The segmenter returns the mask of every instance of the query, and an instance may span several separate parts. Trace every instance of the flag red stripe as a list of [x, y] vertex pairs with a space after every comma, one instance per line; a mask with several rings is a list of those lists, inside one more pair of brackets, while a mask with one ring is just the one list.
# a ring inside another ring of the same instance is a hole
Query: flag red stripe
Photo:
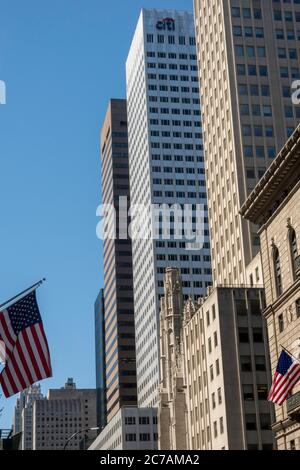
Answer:
[[34, 325], [31, 329], [32, 336], [33, 336], [36, 347], [42, 364], [46, 375], [49, 375], [49, 369], [47, 361], [44, 355], [43, 349], [41, 344], [37, 333], [35, 327], [36, 329], [37, 325]]
[[16, 375], [19, 382], [23, 389], [27, 389], [27, 385], [20, 370], [15, 357], [15, 354], [13, 353], [10, 359], [9, 363], [9, 367], [12, 366], [11, 369], [12, 369], [11, 373]]
[[13, 394], [15, 394], [19, 391], [17, 386], [11, 373], [10, 368], [11, 367], [7, 366], [4, 371], [4, 374], [6, 374], [6, 376], [13, 391]]
[[289, 393], [300, 378], [300, 363], [294, 362], [284, 376], [276, 371], [273, 382], [268, 399], [273, 402], [281, 406], [286, 399]]
[[44, 342], [47, 352], [48, 356], [47, 361], [48, 361], [49, 369], [50, 376], [52, 376], [52, 371], [51, 360], [49, 347], [46, 335], [44, 329], [43, 323], [40, 323], [39, 326], [40, 331], [42, 336], [44, 340]]
[[295, 363], [294, 363], [289, 370], [285, 376], [283, 376], [281, 380], [279, 385], [277, 385], [275, 396], [275, 399], [280, 399], [282, 393], [284, 393], [285, 388], [289, 387], [290, 383], [290, 381], [294, 376], [295, 374], [299, 373], [300, 370], [297, 364]]
[[42, 357], [44, 361], [44, 367], [46, 371], [48, 376], [51, 376], [51, 364], [50, 359], [49, 350], [46, 338], [41, 328], [42, 324], [36, 324], [35, 326], [35, 330], [37, 338], [37, 340], [40, 345], [42, 353]]
[[19, 339], [16, 343], [16, 347], [19, 354], [20, 359], [23, 367], [29, 379], [31, 384], [33, 384], [35, 381], [32, 375], [28, 366], [27, 361], [24, 355], [22, 347], [19, 341]]
[[286, 382], [282, 388], [282, 390], [278, 397], [278, 392], [275, 398], [279, 405], [280, 404], [281, 405], [285, 400], [289, 393], [292, 389], [295, 384], [299, 380], [300, 374], [300, 368], [299, 370], [295, 370], [290, 379]]
[[28, 358], [27, 356], [27, 360], [30, 358], [31, 363], [35, 372], [37, 378], [39, 381], [41, 377], [41, 373], [40, 371], [37, 363], [35, 359], [34, 355], [27, 333], [26, 329], [21, 332], [21, 334], [23, 339], [26, 347], [26, 351]]
[[1, 337], [5, 344], [8, 350], [12, 351], [14, 345], [14, 341], [15, 342], [11, 336], [9, 329], [7, 325], [6, 318], [5, 318], [3, 313], [1, 313], [0, 317], [0, 321], [2, 328], [2, 333]]
[[9, 394], [4, 378], [4, 375], [5, 369], [4, 369], [1, 374], [0, 377], [0, 381], [2, 389], [6, 398], [8, 398], [10, 396], [10, 392]]

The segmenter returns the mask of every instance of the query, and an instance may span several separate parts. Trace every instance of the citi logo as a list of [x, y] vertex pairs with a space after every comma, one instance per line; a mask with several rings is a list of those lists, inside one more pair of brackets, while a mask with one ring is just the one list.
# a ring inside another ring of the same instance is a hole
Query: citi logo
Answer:
[[175, 31], [175, 20], [171, 18], [165, 18], [162, 20], [158, 21], [156, 26], [158, 30], [164, 30], [171, 31]]

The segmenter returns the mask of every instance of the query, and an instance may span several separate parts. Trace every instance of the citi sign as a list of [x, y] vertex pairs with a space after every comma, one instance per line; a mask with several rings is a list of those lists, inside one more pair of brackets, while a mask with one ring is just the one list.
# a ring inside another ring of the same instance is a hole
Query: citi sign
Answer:
[[156, 27], [158, 30], [175, 31], [175, 20], [171, 18], [165, 18], [157, 22]]

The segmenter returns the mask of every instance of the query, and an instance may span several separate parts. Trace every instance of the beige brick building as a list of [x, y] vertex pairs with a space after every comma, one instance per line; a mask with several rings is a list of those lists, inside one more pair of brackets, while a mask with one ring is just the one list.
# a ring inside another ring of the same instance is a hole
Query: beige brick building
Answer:
[[[298, 127], [247, 200], [242, 209], [243, 216], [252, 222], [260, 225], [261, 252], [267, 305], [264, 314], [267, 321], [272, 370], [274, 372], [282, 347], [287, 348], [295, 357], [300, 358], [300, 211], [300, 127]], [[283, 406], [276, 406], [276, 421], [273, 427], [279, 449], [300, 449], [300, 382], [294, 389], [292, 395]]]
[[267, 401], [268, 388], [270, 383], [269, 358], [266, 349], [266, 333], [261, 311], [264, 301], [263, 289], [249, 287], [223, 288], [219, 287], [211, 291], [206, 300], [196, 305], [191, 302], [185, 305], [183, 335], [188, 421], [188, 448], [195, 450], [270, 450], [274, 447], [271, 427], [273, 408]]
[[213, 277], [216, 284], [246, 284], [246, 267], [259, 251], [259, 239], [257, 235], [257, 228], [254, 224], [239, 217], [239, 209], [287, 139], [299, 122], [300, 108], [293, 107], [291, 101], [291, 83], [299, 77], [299, 34], [300, 4], [294, 1], [272, 0], [194, 0], [196, 32], [201, 89], [201, 105], [207, 184], [209, 216], [212, 252]]
[[182, 317], [181, 283], [178, 269], [167, 269], [165, 281], [165, 295], [161, 303], [161, 369], [160, 404], [158, 413], [159, 433], [159, 445], [160, 449], [183, 450], [187, 448], [193, 450], [266, 450], [274, 448], [271, 427], [273, 407], [266, 401], [271, 379], [269, 357], [266, 348], [266, 329], [261, 314], [264, 303], [264, 289], [250, 287], [220, 288], [212, 290], [205, 301], [201, 300], [196, 304], [190, 299], [184, 308]]

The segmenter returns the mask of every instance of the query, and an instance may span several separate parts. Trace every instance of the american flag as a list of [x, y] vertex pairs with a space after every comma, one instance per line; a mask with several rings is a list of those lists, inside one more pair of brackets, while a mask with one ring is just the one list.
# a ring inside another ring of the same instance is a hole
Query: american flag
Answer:
[[31, 385], [41, 380], [52, 376], [51, 363], [48, 345], [36, 298], [36, 292], [33, 291], [0, 313], [0, 341], [4, 342], [6, 353], [5, 362], [5, 366], [0, 375], [0, 383], [6, 398], [26, 389]]
[[289, 394], [293, 388], [300, 379], [300, 364], [297, 360], [287, 353], [288, 352], [283, 351], [280, 356], [270, 392], [268, 398], [269, 401], [279, 405], [282, 405], [288, 397]]

